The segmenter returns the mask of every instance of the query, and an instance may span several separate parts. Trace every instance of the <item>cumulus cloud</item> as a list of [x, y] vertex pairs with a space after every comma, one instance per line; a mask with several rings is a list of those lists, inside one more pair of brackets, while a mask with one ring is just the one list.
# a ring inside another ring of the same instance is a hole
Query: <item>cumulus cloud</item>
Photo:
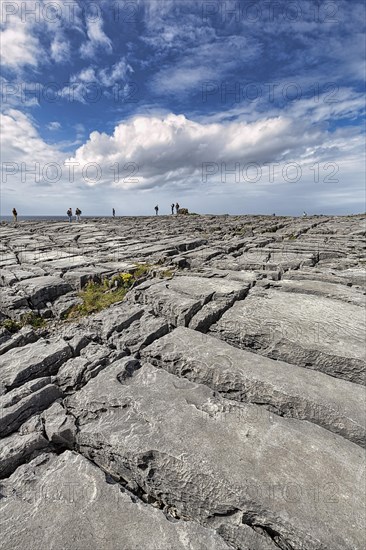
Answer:
[[[84, 205], [95, 204], [94, 212], [107, 200], [118, 200], [117, 190], [123, 190], [131, 205], [130, 214], [145, 212], [139, 204], [137, 191], [150, 193], [155, 197], [165, 197], [169, 204], [171, 195], [184, 198], [185, 204], [197, 210], [205, 192], [205, 206], [217, 212], [240, 212], [239, 199], [245, 196], [254, 209], [269, 201], [269, 209], [281, 211], [290, 196], [296, 205], [304, 203], [303, 208], [327, 208], [332, 210], [355, 207], [355, 211], [360, 209], [364, 198], [363, 175], [363, 139], [355, 128], [341, 128], [332, 133], [305, 122], [300, 124], [287, 116], [267, 118], [248, 123], [243, 121], [206, 123], [191, 120], [182, 115], [169, 114], [162, 116], [137, 116], [117, 125], [112, 134], [92, 132], [88, 140], [71, 155], [63, 153], [58, 146], [50, 145], [41, 138], [34, 120], [20, 111], [11, 109], [2, 116], [3, 188], [15, 190], [17, 202], [24, 210], [32, 204], [35, 212], [41, 212], [40, 204], [56, 213], [64, 202], [69, 203], [73, 197], [83, 198]], [[239, 163], [241, 169], [252, 162], [263, 167], [274, 166], [275, 182], [268, 184], [268, 178], [255, 184], [251, 181], [235, 182], [235, 163]], [[276, 178], [285, 164], [297, 162], [303, 169], [303, 178], [296, 183], [282, 183]], [[320, 181], [314, 185], [314, 164], [320, 162]], [[37, 182], [34, 174], [36, 163], [40, 177]], [[336, 180], [330, 177], [337, 162]], [[5, 200], [5, 208], [9, 207], [7, 200], [13, 200], [14, 193]], [[84, 129], [77, 124], [80, 140]], [[330, 163], [326, 173], [321, 173], [326, 163]], [[295, 207], [289, 202], [288, 213]], [[51, 165], [60, 166], [55, 170]]]
[[[74, 156], [67, 161], [74, 163], [79, 174], [85, 166], [96, 162], [100, 168], [100, 174], [94, 174], [86, 184], [91, 186], [108, 185], [129, 189], [144, 189], [164, 187], [172, 188], [182, 186], [192, 189], [205, 179], [205, 175], [216, 174], [225, 166], [225, 171], [234, 170], [236, 162], [240, 164], [240, 168], [253, 163], [259, 166], [292, 162], [311, 163], [330, 157], [334, 159], [358, 153], [362, 141], [359, 135], [348, 130], [336, 132], [333, 136], [326, 131], [305, 122], [295, 121], [289, 117], [279, 116], [272, 118], [264, 118], [251, 123], [240, 121], [225, 123], [202, 123], [190, 120], [182, 115], [169, 114], [163, 118], [138, 116], [117, 126], [112, 135], [98, 132], [92, 132], [87, 142], [76, 151]], [[348, 150], [347, 141], [353, 141]], [[205, 180], [217, 181], [218, 177]]]

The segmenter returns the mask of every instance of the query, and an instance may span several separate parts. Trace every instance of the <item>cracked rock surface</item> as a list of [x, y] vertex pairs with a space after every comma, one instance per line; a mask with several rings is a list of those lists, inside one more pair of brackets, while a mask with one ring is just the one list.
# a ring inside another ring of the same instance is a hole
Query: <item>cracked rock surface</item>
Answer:
[[[0, 528], [3, 549], [111, 550], [363, 550], [365, 546], [365, 347], [365, 216], [332, 217], [192, 216], [145, 218], [85, 219], [81, 223], [39, 222], [0, 225]], [[98, 283], [122, 273], [141, 273], [123, 300], [95, 313], [65, 320], [71, 308], [83, 302], [79, 292], [89, 280]], [[34, 318], [43, 323], [29, 325]]]

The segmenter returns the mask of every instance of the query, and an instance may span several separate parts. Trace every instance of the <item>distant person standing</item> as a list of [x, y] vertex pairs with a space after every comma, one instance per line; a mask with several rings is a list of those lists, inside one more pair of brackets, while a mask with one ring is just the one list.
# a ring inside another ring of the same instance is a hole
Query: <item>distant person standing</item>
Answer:
[[176, 213], [177, 215], [180, 207], [178, 203], [177, 202], [175, 206], [176, 210]]
[[82, 213], [82, 211], [78, 208], [76, 208], [75, 213], [77, 221], [80, 221], [80, 217]]
[[116, 214], [114, 207], [112, 210], [112, 214], [113, 218], [115, 218], [115, 214]]
[[304, 218], [305, 216], [306, 218], [307, 214], [304, 210], [303, 215]]
[[72, 211], [71, 206], [67, 211], [67, 215], [69, 219], [70, 224], [72, 220]]
[[16, 223], [17, 221], [17, 216], [18, 214], [16, 208], [15, 210], [15, 206], [12, 211], [13, 217], [13, 222]]
[[173, 202], [171, 205], [171, 213], [173, 216], [174, 212], [174, 208], [175, 206]]
[[156, 205], [154, 209], [155, 209], [156, 216], [157, 214], [158, 216], [159, 209], [158, 205]]

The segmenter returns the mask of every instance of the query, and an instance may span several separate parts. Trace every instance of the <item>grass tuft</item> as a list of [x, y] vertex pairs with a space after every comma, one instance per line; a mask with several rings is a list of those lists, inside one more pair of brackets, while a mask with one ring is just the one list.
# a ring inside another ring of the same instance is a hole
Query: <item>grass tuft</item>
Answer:
[[15, 333], [21, 329], [22, 327], [22, 325], [18, 322], [11, 319], [7, 319], [1, 323], [1, 327], [5, 329], [11, 333]]
[[133, 274], [129, 273], [121, 273], [112, 277], [111, 279], [105, 279], [100, 283], [90, 282], [80, 291], [79, 296], [83, 299], [82, 303], [74, 306], [67, 312], [64, 318], [70, 320], [97, 312], [109, 307], [113, 304], [122, 301], [131, 287], [150, 272], [151, 268], [150, 264], [137, 264]]
[[136, 264], [136, 268], [134, 271], [133, 276], [136, 278], [134, 279], [139, 279], [145, 276], [150, 272], [153, 267], [151, 264], [138, 263], [140, 264]]
[[43, 317], [32, 312], [31, 312], [22, 316], [21, 323], [22, 321], [22, 326], [29, 325], [30, 325], [34, 328], [42, 328], [46, 326], [46, 322], [44, 318]]
[[46, 325], [46, 321], [41, 316], [36, 314], [32, 312], [28, 312], [22, 316], [20, 321], [16, 321], [11, 319], [7, 319], [1, 323], [1, 327], [7, 330], [12, 333], [17, 333], [23, 326], [29, 325], [36, 329], [42, 328]]
[[82, 303], [74, 306], [68, 311], [65, 317], [68, 319], [73, 319], [81, 316], [85, 316], [99, 311], [106, 308], [115, 303], [122, 301], [131, 285], [130, 283], [123, 284], [122, 282], [114, 277], [113, 280], [105, 280], [101, 283], [89, 282], [79, 294], [83, 301]]

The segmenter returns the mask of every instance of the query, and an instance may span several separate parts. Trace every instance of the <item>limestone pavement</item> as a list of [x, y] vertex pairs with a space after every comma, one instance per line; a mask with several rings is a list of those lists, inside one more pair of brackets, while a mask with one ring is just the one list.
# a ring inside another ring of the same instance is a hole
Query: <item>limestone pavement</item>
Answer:
[[[365, 546], [365, 295], [365, 216], [331, 217], [201, 216], [189, 215], [147, 218], [85, 219], [81, 223], [35, 222], [1, 225], [0, 274], [0, 530], [4, 549], [106, 550], [362, 550]], [[124, 300], [91, 315], [69, 319], [67, 314], [81, 303], [80, 291], [89, 281], [100, 282], [122, 273], [133, 273], [144, 265], [144, 275], [128, 292]], [[28, 324], [13, 332], [12, 327], [33, 315], [44, 320], [39, 328]]]

